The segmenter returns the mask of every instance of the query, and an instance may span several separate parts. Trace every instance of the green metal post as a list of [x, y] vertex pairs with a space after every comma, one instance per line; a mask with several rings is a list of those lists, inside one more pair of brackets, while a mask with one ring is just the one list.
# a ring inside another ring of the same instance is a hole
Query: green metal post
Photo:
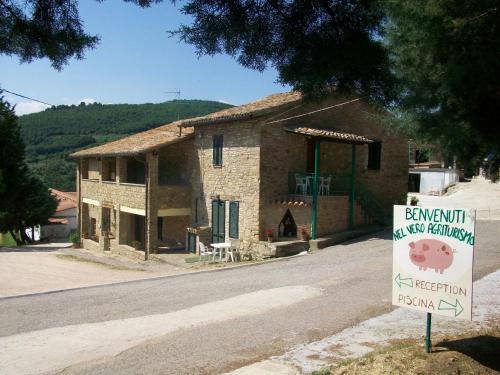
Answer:
[[431, 352], [431, 321], [432, 315], [431, 313], [427, 313], [426, 332], [426, 337], [425, 342], [426, 352], [429, 353]]
[[320, 140], [315, 138], [314, 151], [314, 169], [313, 180], [312, 203], [312, 220], [311, 237], [314, 241], [316, 239], [317, 227], [317, 207], [318, 185], [319, 161], [319, 154]]
[[352, 163], [351, 168], [351, 182], [350, 190], [349, 221], [349, 228], [351, 231], [354, 227], [354, 220], [355, 198], [355, 188], [356, 166], [356, 145], [352, 143], [352, 155], [351, 159]]

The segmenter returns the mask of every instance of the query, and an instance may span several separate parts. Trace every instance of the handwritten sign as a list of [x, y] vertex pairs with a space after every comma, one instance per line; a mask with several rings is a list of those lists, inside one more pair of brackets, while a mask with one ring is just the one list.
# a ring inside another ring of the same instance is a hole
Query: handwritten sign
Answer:
[[472, 312], [472, 277], [473, 255], [475, 236], [475, 210], [455, 209], [412, 206], [394, 206], [393, 255], [393, 287], [392, 304], [421, 311], [470, 320]]

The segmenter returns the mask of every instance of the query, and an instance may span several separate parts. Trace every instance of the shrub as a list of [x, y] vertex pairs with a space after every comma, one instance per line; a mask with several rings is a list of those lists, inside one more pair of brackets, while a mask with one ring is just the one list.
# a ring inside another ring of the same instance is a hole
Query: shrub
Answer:
[[71, 232], [69, 236], [69, 241], [74, 244], [76, 244], [80, 242], [80, 238], [77, 232]]

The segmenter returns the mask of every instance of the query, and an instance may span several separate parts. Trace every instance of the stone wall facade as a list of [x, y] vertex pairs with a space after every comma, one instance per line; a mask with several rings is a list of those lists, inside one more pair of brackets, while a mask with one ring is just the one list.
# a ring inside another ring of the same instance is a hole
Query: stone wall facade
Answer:
[[[349, 226], [349, 196], [319, 196], [318, 201], [317, 226], [317, 236], [319, 237], [347, 230]], [[309, 205], [296, 205], [268, 204], [264, 210], [264, 215], [263, 229], [272, 231], [277, 241], [285, 240], [285, 238], [279, 236], [279, 225], [288, 210], [289, 210], [298, 228], [305, 226], [309, 237], [311, 235], [312, 219], [312, 207]], [[360, 205], [356, 203], [355, 207], [354, 220], [356, 226], [366, 225], [372, 222]]]
[[[188, 184], [192, 169], [193, 151], [193, 139], [188, 139], [184, 142], [179, 142], [141, 156], [146, 163], [146, 184], [125, 183], [127, 172], [127, 157], [92, 159], [84, 159], [79, 165], [89, 166], [88, 178], [84, 180], [78, 170], [77, 177], [80, 231], [83, 246], [94, 250], [96, 243], [101, 251], [108, 250], [125, 253], [133, 251], [130, 245], [135, 238], [133, 221], [142, 218], [145, 222], [145, 229], [139, 241], [146, 254], [157, 252], [157, 246], [177, 246], [184, 244], [186, 228], [190, 223], [191, 197], [191, 189]], [[82, 238], [90, 233], [90, 223], [92, 218], [96, 220], [98, 242]], [[102, 176], [110, 176], [109, 164], [116, 162], [115, 181], [103, 181]], [[164, 240], [158, 240], [158, 215], [163, 216]], [[167, 180], [167, 185], [160, 185], [159, 176], [171, 173], [174, 178]], [[161, 168], [166, 166], [159, 163], [160, 157], [168, 161], [165, 172]]]
[[119, 204], [133, 208], [140, 209], [145, 209], [145, 197], [146, 191], [144, 185], [121, 184], [106, 182], [91, 181], [83, 180], [81, 183], [81, 197], [99, 201], [100, 202], [108, 202], [114, 205]]
[[[345, 106], [341, 106], [289, 121], [261, 126], [261, 204], [264, 208], [269, 202], [288, 195], [288, 173], [293, 172], [307, 173], [307, 163], [308, 153], [306, 136], [285, 132], [283, 126], [299, 125], [320, 128], [330, 128], [360, 135], [381, 142], [381, 166], [379, 170], [368, 170], [368, 145], [355, 145], [355, 159], [356, 181], [364, 186], [373, 194], [384, 209], [385, 216], [391, 216], [393, 204], [405, 204], [406, 200], [408, 175], [407, 152], [407, 138], [383, 126], [381, 113], [360, 100]], [[320, 144], [319, 173], [345, 176], [338, 180], [339, 185], [348, 184], [352, 166], [352, 145], [322, 140]], [[319, 104], [307, 104], [286, 113], [287, 118], [344, 102], [348, 98], [327, 99]], [[325, 227], [320, 221], [322, 208], [327, 206], [318, 205], [318, 233], [344, 227], [344, 225], [333, 225]], [[358, 206], [355, 216], [356, 223], [371, 221]], [[348, 210], [348, 197], [339, 202], [338, 212]], [[331, 188], [335, 190], [337, 182], [334, 178]], [[268, 215], [268, 210], [261, 210], [261, 215]], [[265, 218], [261, 216], [261, 223], [266, 223]], [[348, 220], [346, 215], [341, 221]], [[261, 228], [261, 233], [267, 228]]]
[[[294, 172], [306, 173], [308, 165], [308, 137], [284, 131], [283, 126], [298, 125], [322, 128], [332, 128], [366, 137], [381, 142], [381, 168], [377, 170], [368, 170], [368, 145], [355, 145], [356, 163], [356, 181], [363, 184], [379, 201], [388, 215], [392, 212], [392, 205], [405, 202], [407, 187], [407, 139], [387, 129], [381, 124], [381, 114], [361, 101], [352, 104], [283, 123], [268, 124], [269, 118], [220, 124], [195, 126], [195, 146], [197, 157], [191, 183], [193, 187], [192, 203], [198, 225], [212, 226], [211, 211], [213, 198], [226, 201], [226, 240], [230, 240], [228, 233], [228, 203], [233, 200], [240, 201], [240, 246], [246, 251], [252, 252], [252, 246], [265, 239], [266, 230], [271, 229], [276, 233], [286, 210], [290, 210], [298, 226], [305, 225], [310, 228], [312, 215], [311, 208], [295, 206], [284, 208], [272, 203], [289, 195], [289, 173]], [[348, 229], [349, 223], [349, 196], [319, 197], [317, 235], [320, 236]], [[349, 181], [352, 167], [352, 145], [322, 140], [320, 146], [320, 173], [345, 176], [342, 182]], [[320, 104], [305, 104], [296, 109], [287, 111], [285, 118], [344, 102], [346, 98], [325, 100]], [[222, 135], [224, 140], [222, 167], [212, 165], [212, 140], [214, 135]], [[357, 202], [354, 206], [354, 220], [356, 226], [374, 222]], [[332, 190], [341, 182], [332, 181]], [[274, 113], [272, 119], [280, 118]]]
[[[380, 119], [382, 114], [360, 101], [283, 122], [270, 122], [283, 117], [291, 117], [344, 102], [347, 98], [332, 98], [317, 104], [306, 103], [287, 110], [282, 114], [276, 113], [250, 120], [195, 126], [195, 136], [141, 156], [147, 161], [147, 180], [145, 185], [123, 184], [126, 174], [126, 156], [116, 159], [116, 182], [102, 182], [99, 176], [97, 181], [80, 180], [79, 196], [112, 206], [111, 225], [117, 227], [117, 245], [131, 240], [123, 232], [131, 228], [130, 214], [144, 215], [146, 222], [145, 234], [147, 250], [152, 253], [157, 246], [175, 242], [185, 242], [187, 228], [212, 228], [212, 201], [223, 201], [225, 210], [224, 231], [225, 241], [233, 240], [229, 235], [229, 206], [232, 201], [239, 202], [238, 235], [240, 250], [250, 254], [260, 247], [268, 228], [278, 234], [278, 227], [285, 213], [289, 209], [298, 227], [305, 225], [310, 233], [312, 214], [310, 205], [289, 204], [285, 206], [275, 203], [284, 197], [290, 198], [289, 177], [296, 173], [308, 173], [311, 165], [311, 147], [306, 136], [285, 131], [284, 126], [298, 125], [319, 128], [331, 128], [360, 135], [381, 142], [381, 167], [377, 170], [368, 170], [368, 145], [356, 145], [355, 179], [373, 193], [389, 215], [392, 211], [392, 204], [405, 203], [408, 177], [407, 140], [384, 127]], [[339, 195], [318, 197], [317, 235], [321, 236], [348, 229], [350, 199], [345, 191]], [[337, 176], [332, 182], [332, 190], [341, 185], [341, 176], [347, 176], [348, 182], [352, 166], [353, 145], [321, 139], [319, 173]], [[214, 136], [223, 136], [222, 165], [213, 165], [213, 144]], [[354, 204], [354, 220], [356, 225], [371, 223], [371, 219], [359, 204]], [[163, 217], [164, 240], [158, 240], [157, 225], [159, 216]], [[100, 224], [106, 212], [99, 208], [97, 214]], [[203, 240], [211, 242], [208, 234], [204, 231]], [[129, 213], [121, 212], [127, 206]], [[89, 166], [96, 163], [87, 161]], [[83, 215], [96, 214], [88, 212]]]
[[[259, 240], [259, 185], [260, 139], [255, 122], [240, 122], [238, 123], [195, 127], [195, 140], [196, 158], [192, 178], [192, 201], [195, 225], [212, 227], [212, 201], [219, 199], [225, 202], [225, 236], [227, 241], [232, 240], [229, 236], [229, 201], [239, 201], [239, 236], [241, 249], [248, 249], [254, 241]], [[223, 135], [222, 166], [213, 166], [213, 135]]]

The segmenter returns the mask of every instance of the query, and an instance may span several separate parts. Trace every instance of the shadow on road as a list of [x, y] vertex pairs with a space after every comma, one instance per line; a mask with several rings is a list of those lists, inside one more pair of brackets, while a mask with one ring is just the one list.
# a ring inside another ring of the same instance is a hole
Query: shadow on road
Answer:
[[12, 248], [4, 247], [0, 247], [0, 253], [23, 253], [42, 252], [54, 252], [59, 250], [62, 248], [56, 247], [50, 247], [38, 246], [36, 247], [20, 247]]

